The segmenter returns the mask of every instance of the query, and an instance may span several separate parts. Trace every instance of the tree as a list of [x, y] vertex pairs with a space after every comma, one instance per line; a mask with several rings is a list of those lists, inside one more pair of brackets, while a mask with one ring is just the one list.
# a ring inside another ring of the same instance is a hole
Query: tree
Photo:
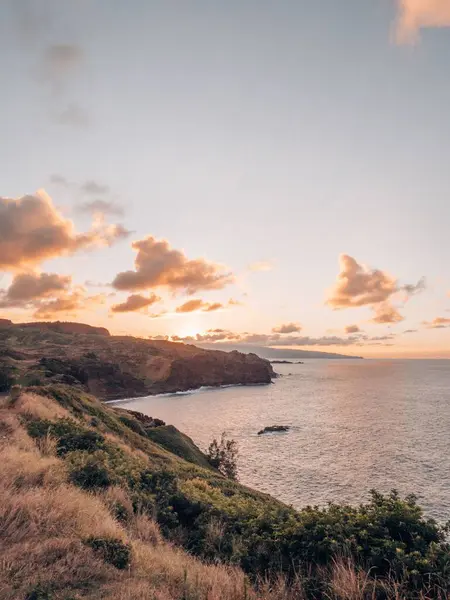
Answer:
[[223, 432], [219, 443], [215, 437], [207, 449], [207, 456], [208, 460], [212, 466], [219, 470], [219, 472], [230, 479], [237, 480], [237, 467], [238, 445], [236, 441], [232, 439], [226, 439], [225, 432]]

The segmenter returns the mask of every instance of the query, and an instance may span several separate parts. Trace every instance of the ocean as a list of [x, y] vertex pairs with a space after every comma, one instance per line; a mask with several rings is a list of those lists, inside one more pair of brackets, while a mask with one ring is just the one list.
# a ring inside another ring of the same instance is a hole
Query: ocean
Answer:
[[[188, 435], [203, 449], [224, 431], [239, 444], [239, 478], [241, 482], [299, 508], [309, 504], [324, 505], [328, 502], [348, 502], [354, 504], [367, 500], [371, 488], [386, 492], [394, 488], [405, 494], [415, 493], [428, 515], [441, 521], [450, 519], [450, 360], [342, 360], [306, 359], [303, 364], [274, 365], [274, 369], [281, 375], [272, 385], [247, 387], [237, 386], [131, 400], [120, 403], [125, 408], [137, 410], [172, 424]], [[272, 424], [289, 425], [289, 432], [258, 435], [260, 429]]]

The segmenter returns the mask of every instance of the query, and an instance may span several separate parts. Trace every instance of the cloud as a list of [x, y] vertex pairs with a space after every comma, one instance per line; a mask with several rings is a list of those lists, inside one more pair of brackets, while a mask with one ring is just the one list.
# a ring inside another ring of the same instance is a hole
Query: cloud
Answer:
[[240, 339], [240, 335], [229, 331], [221, 329], [209, 329], [206, 333], [202, 334], [197, 334], [194, 336], [188, 336], [182, 337], [175, 335], [171, 337], [171, 341], [177, 342], [190, 343], [199, 343], [214, 342], [227, 341], [231, 340], [235, 341]]
[[124, 211], [123, 207], [119, 205], [112, 201], [108, 201], [100, 199], [96, 199], [98, 200], [89, 201], [82, 204], [77, 207], [77, 210], [82, 213], [99, 214], [103, 215], [120, 216], [124, 216]]
[[410, 334], [415, 333], [419, 330], [415, 329], [408, 329], [404, 331], [403, 330], [403, 334]]
[[139, 294], [134, 294], [129, 296], [125, 302], [119, 304], [113, 305], [111, 309], [113, 313], [117, 313], [134, 312], [139, 311], [152, 305], [160, 301], [162, 299], [155, 294], [151, 294], [149, 297], [145, 297]]
[[0, 198], [0, 270], [13, 271], [24, 269], [38, 265], [44, 260], [74, 253], [79, 250], [102, 246], [110, 246], [117, 240], [127, 237], [129, 233], [122, 225], [108, 225], [101, 222], [96, 223], [87, 233], [76, 233], [73, 223], [61, 215], [53, 204], [52, 200], [45, 191], [41, 190], [33, 195], [27, 195], [17, 199]]
[[441, 317], [437, 317], [432, 321], [431, 322], [423, 321], [422, 324], [429, 328], [433, 329], [444, 328], [450, 327], [450, 318]]
[[56, 298], [47, 301], [43, 301], [37, 304], [37, 309], [34, 314], [34, 318], [47, 320], [52, 319], [63, 313], [65, 317], [77, 315], [80, 311], [84, 311], [96, 306], [105, 304], [107, 298], [102, 294], [94, 296], [86, 296], [84, 288], [79, 288], [70, 293], [63, 294]]
[[221, 266], [207, 261], [202, 258], [192, 260], [187, 258], [183, 252], [171, 248], [166, 240], [157, 240], [151, 236], [133, 243], [132, 247], [137, 253], [135, 260], [135, 270], [122, 272], [117, 275], [112, 283], [113, 287], [119, 290], [137, 291], [159, 287], [165, 287], [174, 292], [185, 290], [189, 295], [201, 290], [220, 289], [233, 282], [234, 278], [231, 273], [224, 272]]
[[38, 319], [51, 319], [56, 315], [62, 313], [73, 315], [81, 311], [106, 302], [107, 296], [103, 294], [88, 296], [85, 289], [81, 286], [72, 287], [72, 280], [70, 276], [60, 275], [52, 273], [20, 273], [15, 275], [8, 289], [0, 291], [0, 308], [20, 308], [34, 311], [33, 316]]
[[418, 37], [418, 33], [421, 28], [438, 27], [450, 27], [450, 4], [448, 0], [398, 0], [399, 10], [399, 16], [396, 33], [396, 38], [399, 43], [411, 43], [416, 41]]
[[271, 271], [274, 267], [273, 262], [271, 261], [259, 261], [257, 262], [251, 263], [248, 267], [248, 271], [258, 272]]
[[[92, 179], [87, 180], [79, 184], [68, 180], [67, 178], [60, 174], [52, 174], [50, 177], [50, 182], [65, 188], [75, 190], [82, 194], [87, 196], [94, 195], [99, 196], [109, 194], [111, 190], [109, 186], [105, 184], [102, 184]], [[102, 203], [102, 200], [98, 201]]]
[[401, 286], [400, 290], [406, 292], [407, 299], [408, 298], [423, 292], [426, 288], [426, 278], [422, 276], [416, 284], [406, 284]]
[[0, 291], [0, 308], [13, 307], [26, 307], [40, 299], [49, 297], [68, 290], [71, 284], [71, 277], [55, 274], [43, 273], [39, 274], [33, 273], [23, 273], [15, 276], [11, 284], [8, 289], [4, 291]]
[[349, 325], [345, 327], [345, 333], [350, 334], [358, 333], [361, 331], [358, 325]]
[[364, 265], [359, 264], [354, 258], [342, 253], [339, 259], [340, 269], [336, 283], [330, 292], [326, 303], [335, 309], [364, 306], [386, 301], [393, 293], [397, 291], [397, 284], [395, 279], [388, 274], [377, 269], [371, 269]]
[[92, 194], [97, 195], [106, 194], [110, 191], [108, 186], [103, 184], [99, 184], [99, 183], [93, 180], [89, 180], [80, 186], [81, 191], [87, 194]]
[[230, 298], [227, 304], [227, 306], [243, 306], [243, 303], [239, 301], [232, 298]]
[[60, 91], [64, 86], [68, 77], [72, 76], [75, 71], [80, 67], [84, 59], [84, 54], [82, 50], [78, 45], [72, 44], [55, 44], [47, 46], [42, 57], [42, 78], [50, 83], [56, 89], [53, 91]]
[[50, 182], [64, 187], [68, 187], [71, 185], [70, 184], [67, 179], [63, 176], [59, 174], [52, 174], [50, 177]]
[[217, 329], [209, 330], [204, 334], [183, 337], [177, 336], [172, 336], [172, 341], [188, 343], [229, 342], [233, 344], [269, 346], [340, 346], [363, 345], [361, 341], [358, 337], [343, 338], [335, 336], [326, 336], [315, 338], [307, 336], [283, 336], [279, 334], [257, 334], [253, 333], [239, 334], [226, 330]]
[[274, 328], [272, 330], [273, 333], [284, 334], [288, 334], [298, 332], [300, 332], [302, 328], [300, 324], [291, 322], [291, 323], [284, 324]]
[[224, 308], [223, 304], [217, 302], [215, 303], [211, 303], [205, 302], [201, 299], [192, 299], [177, 307], [176, 310], [177, 313], [188, 313], [197, 311], [208, 312], [212, 312]]
[[397, 309], [387, 302], [385, 302], [378, 305], [373, 306], [372, 308], [375, 314], [375, 316], [370, 320], [374, 323], [381, 324], [388, 324], [397, 323], [403, 321], [404, 317], [399, 313]]
[[411, 297], [423, 291], [426, 287], [426, 281], [423, 276], [416, 284], [405, 284], [400, 286], [397, 280], [386, 272], [376, 269], [372, 269], [363, 264], [359, 264], [354, 258], [343, 253], [339, 258], [340, 270], [334, 287], [330, 290], [326, 303], [334, 309], [339, 309], [366, 306], [370, 306], [376, 314], [372, 322], [381, 324], [386, 323], [395, 323], [403, 320], [403, 316], [388, 302], [392, 296], [399, 292], [406, 292], [405, 302]]
[[55, 117], [56, 122], [62, 125], [66, 125], [78, 127], [82, 128], [86, 128], [90, 123], [89, 116], [87, 112], [84, 108], [79, 105], [75, 103], [70, 103], [68, 106], [56, 114]]

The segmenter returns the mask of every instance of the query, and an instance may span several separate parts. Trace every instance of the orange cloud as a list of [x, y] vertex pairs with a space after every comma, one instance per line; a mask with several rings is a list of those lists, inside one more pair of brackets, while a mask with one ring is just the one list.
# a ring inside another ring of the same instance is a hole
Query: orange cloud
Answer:
[[224, 305], [221, 303], [211, 303], [205, 302], [201, 299], [193, 299], [186, 302], [180, 306], [176, 308], [176, 313], [186, 313], [198, 311], [207, 312], [212, 312], [224, 308]]
[[326, 303], [334, 309], [339, 309], [364, 306], [370, 306], [375, 313], [375, 315], [371, 322], [381, 324], [402, 322], [403, 316], [389, 302], [392, 296], [398, 292], [405, 292], [405, 303], [409, 298], [422, 292], [426, 289], [426, 281], [423, 276], [416, 284], [405, 284], [400, 286], [397, 280], [386, 272], [376, 269], [372, 269], [363, 264], [359, 264], [354, 258], [343, 253], [339, 258], [340, 270], [335, 285], [330, 291]]
[[388, 324], [397, 323], [403, 321], [404, 317], [397, 311], [397, 309], [387, 302], [377, 305], [372, 307], [374, 311], [375, 315], [371, 321], [378, 324]]
[[387, 300], [398, 289], [396, 280], [385, 272], [375, 269], [371, 269], [364, 265], [359, 264], [355, 259], [343, 253], [339, 258], [340, 266], [340, 271], [337, 278], [337, 282], [332, 289], [327, 300], [327, 304], [336, 309], [376, 304]]
[[129, 232], [121, 225], [107, 225], [102, 222], [95, 224], [89, 232], [76, 234], [72, 221], [64, 218], [58, 211], [45, 191], [41, 190], [33, 195], [29, 195], [16, 199], [0, 198], [0, 269], [14, 271], [26, 269], [38, 265], [44, 260], [64, 255], [72, 254], [78, 250], [111, 245], [117, 240], [128, 236]]
[[25, 307], [39, 299], [46, 298], [67, 291], [71, 284], [71, 277], [55, 274], [43, 273], [39, 274], [31, 273], [23, 273], [15, 276], [9, 288], [5, 291], [0, 291], [0, 307], [4, 308], [9, 307]]
[[7, 290], [0, 290], [0, 308], [16, 308], [34, 311], [33, 316], [38, 319], [51, 319], [61, 313], [68, 315], [75, 315], [79, 312], [101, 304], [105, 304], [107, 297], [103, 294], [88, 296], [84, 287], [80, 286], [72, 287], [72, 280], [70, 276], [47, 273], [18, 273]]
[[349, 334], [358, 333], [361, 331], [358, 325], [349, 325], [345, 327], [345, 333]]
[[155, 294], [151, 294], [149, 297], [145, 297], [139, 294], [134, 294], [129, 296], [125, 302], [118, 304], [112, 306], [111, 310], [115, 313], [137, 312], [158, 302], [162, 299]]
[[300, 332], [302, 328], [300, 324], [291, 322], [291, 323], [284, 324], [278, 327], [273, 328], [272, 331], [273, 333], [284, 334], [288, 334], [298, 332]]
[[431, 321], [432, 322], [423, 321], [422, 324], [426, 326], [428, 328], [435, 328], [433, 329], [441, 328], [445, 328], [450, 327], [450, 318], [438, 317]]
[[258, 272], [269, 271], [273, 269], [273, 263], [270, 261], [260, 261], [252, 263], [248, 266], [248, 270], [251, 271]]
[[188, 259], [183, 252], [171, 248], [166, 240], [159, 241], [150, 236], [145, 239], [133, 243], [132, 248], [138, 252], [135, 261], [135, 271], [126, 271], [118, 274], [112, 284], [116, 289], [133, 291], [149, 289], [157, 287], [166, 287], [174, 291], [185, 290], [188, 294], [192, 294], [199, 290], [221, 289], [235, 280], [231, 273], [225, 273], [219, 265], [209, 262], [204, 259]]
[[410, 43], [417, 40], [419, 30], [422, 28], [435, 27], [446, 27], [450, 26], [450, 4], [449, 0], [398, 0], [400, 13], [396, 33], [397, 41], [401, 43]]
[[105, 304], [106, 300], [105, 296], [101, 294], [94, 296], [86, 296], [84, 289], [80, 288], [70, 293], [67, 293], [51, 300], [41, 302], [37, 304], [37, 309], [33, 316], [38, 319], [48, 320], [57, 317], [60, 313], [64, 313], [66, 317], [69, 316], [75, 316], [81, 311], [87, 310], [96, 306]]

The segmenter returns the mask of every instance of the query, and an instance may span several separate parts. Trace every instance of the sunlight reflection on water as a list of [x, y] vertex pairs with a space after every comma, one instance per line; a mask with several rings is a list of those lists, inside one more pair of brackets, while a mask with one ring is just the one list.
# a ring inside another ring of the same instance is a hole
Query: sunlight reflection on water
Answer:
[[[163, 419], [181, 429], [203, 448], [224, 430], [240, 444], [239, 473], [241, 482], [268, 493], [299, 508], [307, 504], [324, 504], [328, 501], [346, 501], [354, 503], [364, 500], [372, 487], [384, 491], [397, 487], [402, 493], [416, 493], [428, 514], [440, 520], [450, 518], [450, 361], [306, 360], [304, 365], [275, 365], [275, 369], [283, 375], [274, 385], [203, 390], [190, 394], [143, 398], [126, 402], [123, 406]], [[258, 436], [257, 432], [265, 426], [274, 424], [291, 425], [291, 430], [287, 433]]]

